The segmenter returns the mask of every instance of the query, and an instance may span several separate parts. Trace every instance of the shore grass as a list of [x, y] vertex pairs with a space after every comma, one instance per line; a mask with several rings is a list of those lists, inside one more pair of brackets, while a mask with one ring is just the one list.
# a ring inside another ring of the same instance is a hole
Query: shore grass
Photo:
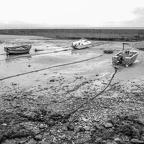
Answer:
[[40, 36], [52, 38], [61, 39], [76, 39], [83, 38], [83, 37], [88, 39], [95, 40], [101, 40], [118, 41], [137, 41], [144, 40], [144, 29], [1, 29], [0, 32], [0, 34], [13, 35], [23, 35]]

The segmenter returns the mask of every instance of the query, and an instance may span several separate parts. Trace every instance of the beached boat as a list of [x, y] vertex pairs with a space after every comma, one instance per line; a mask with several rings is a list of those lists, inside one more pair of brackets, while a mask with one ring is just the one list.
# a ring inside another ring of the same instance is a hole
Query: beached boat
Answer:
[[77, 41], [72, 43], [72, 47], [75, 49], [83, 49], [88, 48], [92, 46], [92, 43], [89, 41], [85, 39], [81, 39]]
[[123, 43], [123, 50], [117, 53], [117, 54], [112, 57], [112, 63], [117, 65], [118, 64], [123, 65], [127, 67], [133, 63], [134, 63], [138, 55], [138, 52], [134, 50], [124, 50], [124, 44], [125, 44], [127, 43]]
[[5, 52], [8, 54], [24, 54], [29, 53], [30, 49], [31, 49], [32, 45], [22, 45], [20, 46], [16, 46], [8, 47], [4, 47]]

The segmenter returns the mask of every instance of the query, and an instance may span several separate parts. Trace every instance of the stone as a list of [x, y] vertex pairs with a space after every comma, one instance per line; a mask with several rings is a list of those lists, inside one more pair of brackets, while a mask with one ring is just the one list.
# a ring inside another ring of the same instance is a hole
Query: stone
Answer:
[[39, 127], [40, 129], [44, 129], [48, 126], [45, 124], [40, 124]]
[[33, 118], [35, 118], [36, 115], [38, 115], [34, 112], [27, 112], [27, 111], [23, 113], [24, 115], [25, 116]]
[[7, 126], [7, 123], [4, 123], [1, 125], [6, 126]]
[[43, 136], [39, 134], [40, 135], [36, 135], [34, 139], [38, 141], [42, 140], [42, 138]]
[[90, 126], [84, 126], [84, 128], [87, 132], [88, 131], [90, 130]]
[[37, 144], [37, 142], [32, 139], [26, 144]]
[[138, 144], [144, 144], [144, 141], [136, 139], [132, 138], [134, 139], [131, 139], [131, 143]]
[[113, 126], [113, 124], [108, 122], [104, 124], [104, 127], [107, 128], [112, 128]]
[[118, 143], [114, 141], [112, 142], [113, 141], [109, 141], [105, 143], [108, 144], [118, 144]]
[[76, 131], [79, 132], [85, 132], [85, 131], [84, 127], [80, 126], [76, 128]]
[[45, 142], [41, 141], [41, 142], [38, 143], [40, 144], [52, 144], [49, 142]]
[[121, 139], [117, 137], [117, 138], [114, 139], [114, 141], [119, 142], [121, 141]]
[[83, 117], [80, 119], [85, 122], [89, 121], [88, 120], [87, 118]]
[[68, 125], [67, 128], [68, 131], [74, 131], [74, 126], [72, 125]]
[[55, 80], [56, 79], [51, 79], [50, 82], [54, 82]]

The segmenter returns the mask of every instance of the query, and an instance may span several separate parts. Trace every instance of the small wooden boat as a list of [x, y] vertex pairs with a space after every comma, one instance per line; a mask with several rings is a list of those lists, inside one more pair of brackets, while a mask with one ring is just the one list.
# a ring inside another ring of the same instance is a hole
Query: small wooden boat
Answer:
[[85, 39], [81, 39], [77, 41], [72, 43], [72, 47], [75, 49], [83, 49], [88, 48], [92, 46], [92, 43], [89, 41]]
[[125, 65], [127, 67], [133, 63], [134, 63], [134, 62], [136, 59], [138, 55], [138, 52], [134, 50], [124, 50], [124, 44], [125, 44], [127, 43], [123, 43], [123, 50], [118, 53], [112, 57], [112, 63], [118, 65], [116, 64]]
[[4, 47], [5, 52], [8, 54], [24, 54], [29, 53], [30, 49], [31, 49], [32, 45], [23, 45], [19, 46], [7, 47]]

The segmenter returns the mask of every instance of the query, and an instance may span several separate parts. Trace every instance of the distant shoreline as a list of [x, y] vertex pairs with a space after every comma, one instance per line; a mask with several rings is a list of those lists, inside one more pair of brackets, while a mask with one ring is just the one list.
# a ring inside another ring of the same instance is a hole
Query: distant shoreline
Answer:
[[135, 30], [140, 29], [138, 30], [143, 30], [144, 28], [144, 27], [83, 27], [85, 26], [81, 27], [79, 27], [73, 26], [75, 27], [69, 26], [64, 26], [66, 27], [62, 26], [56, 27], [57, 26], [53, 26], [49, 27], [6, 27], [8, 28], [4, 27], [0, 27], [0, 30], [4, 30], [17, 29], [110, 29], [108, 30], [117, 29], [128, 29], [133, 30], [131, 29]]
[[85, 38], [93, 40], [100, 40], [117, 41], [140, 41], [144, 40], [144, 29], [135, 29], [125, 28], [121, 29], [117, 28], [118, 29], [113, 28], [109, 29], [103, 28], [99, 29], [83, 28], [73, 28], [75, 29], [67, 28], [53, 28], [49, 29], [0, 29], [0, 34], [3, 35], [19, 35], [36, 36], [42, 36], [47, 38], [64, 39], [74, 39]]

